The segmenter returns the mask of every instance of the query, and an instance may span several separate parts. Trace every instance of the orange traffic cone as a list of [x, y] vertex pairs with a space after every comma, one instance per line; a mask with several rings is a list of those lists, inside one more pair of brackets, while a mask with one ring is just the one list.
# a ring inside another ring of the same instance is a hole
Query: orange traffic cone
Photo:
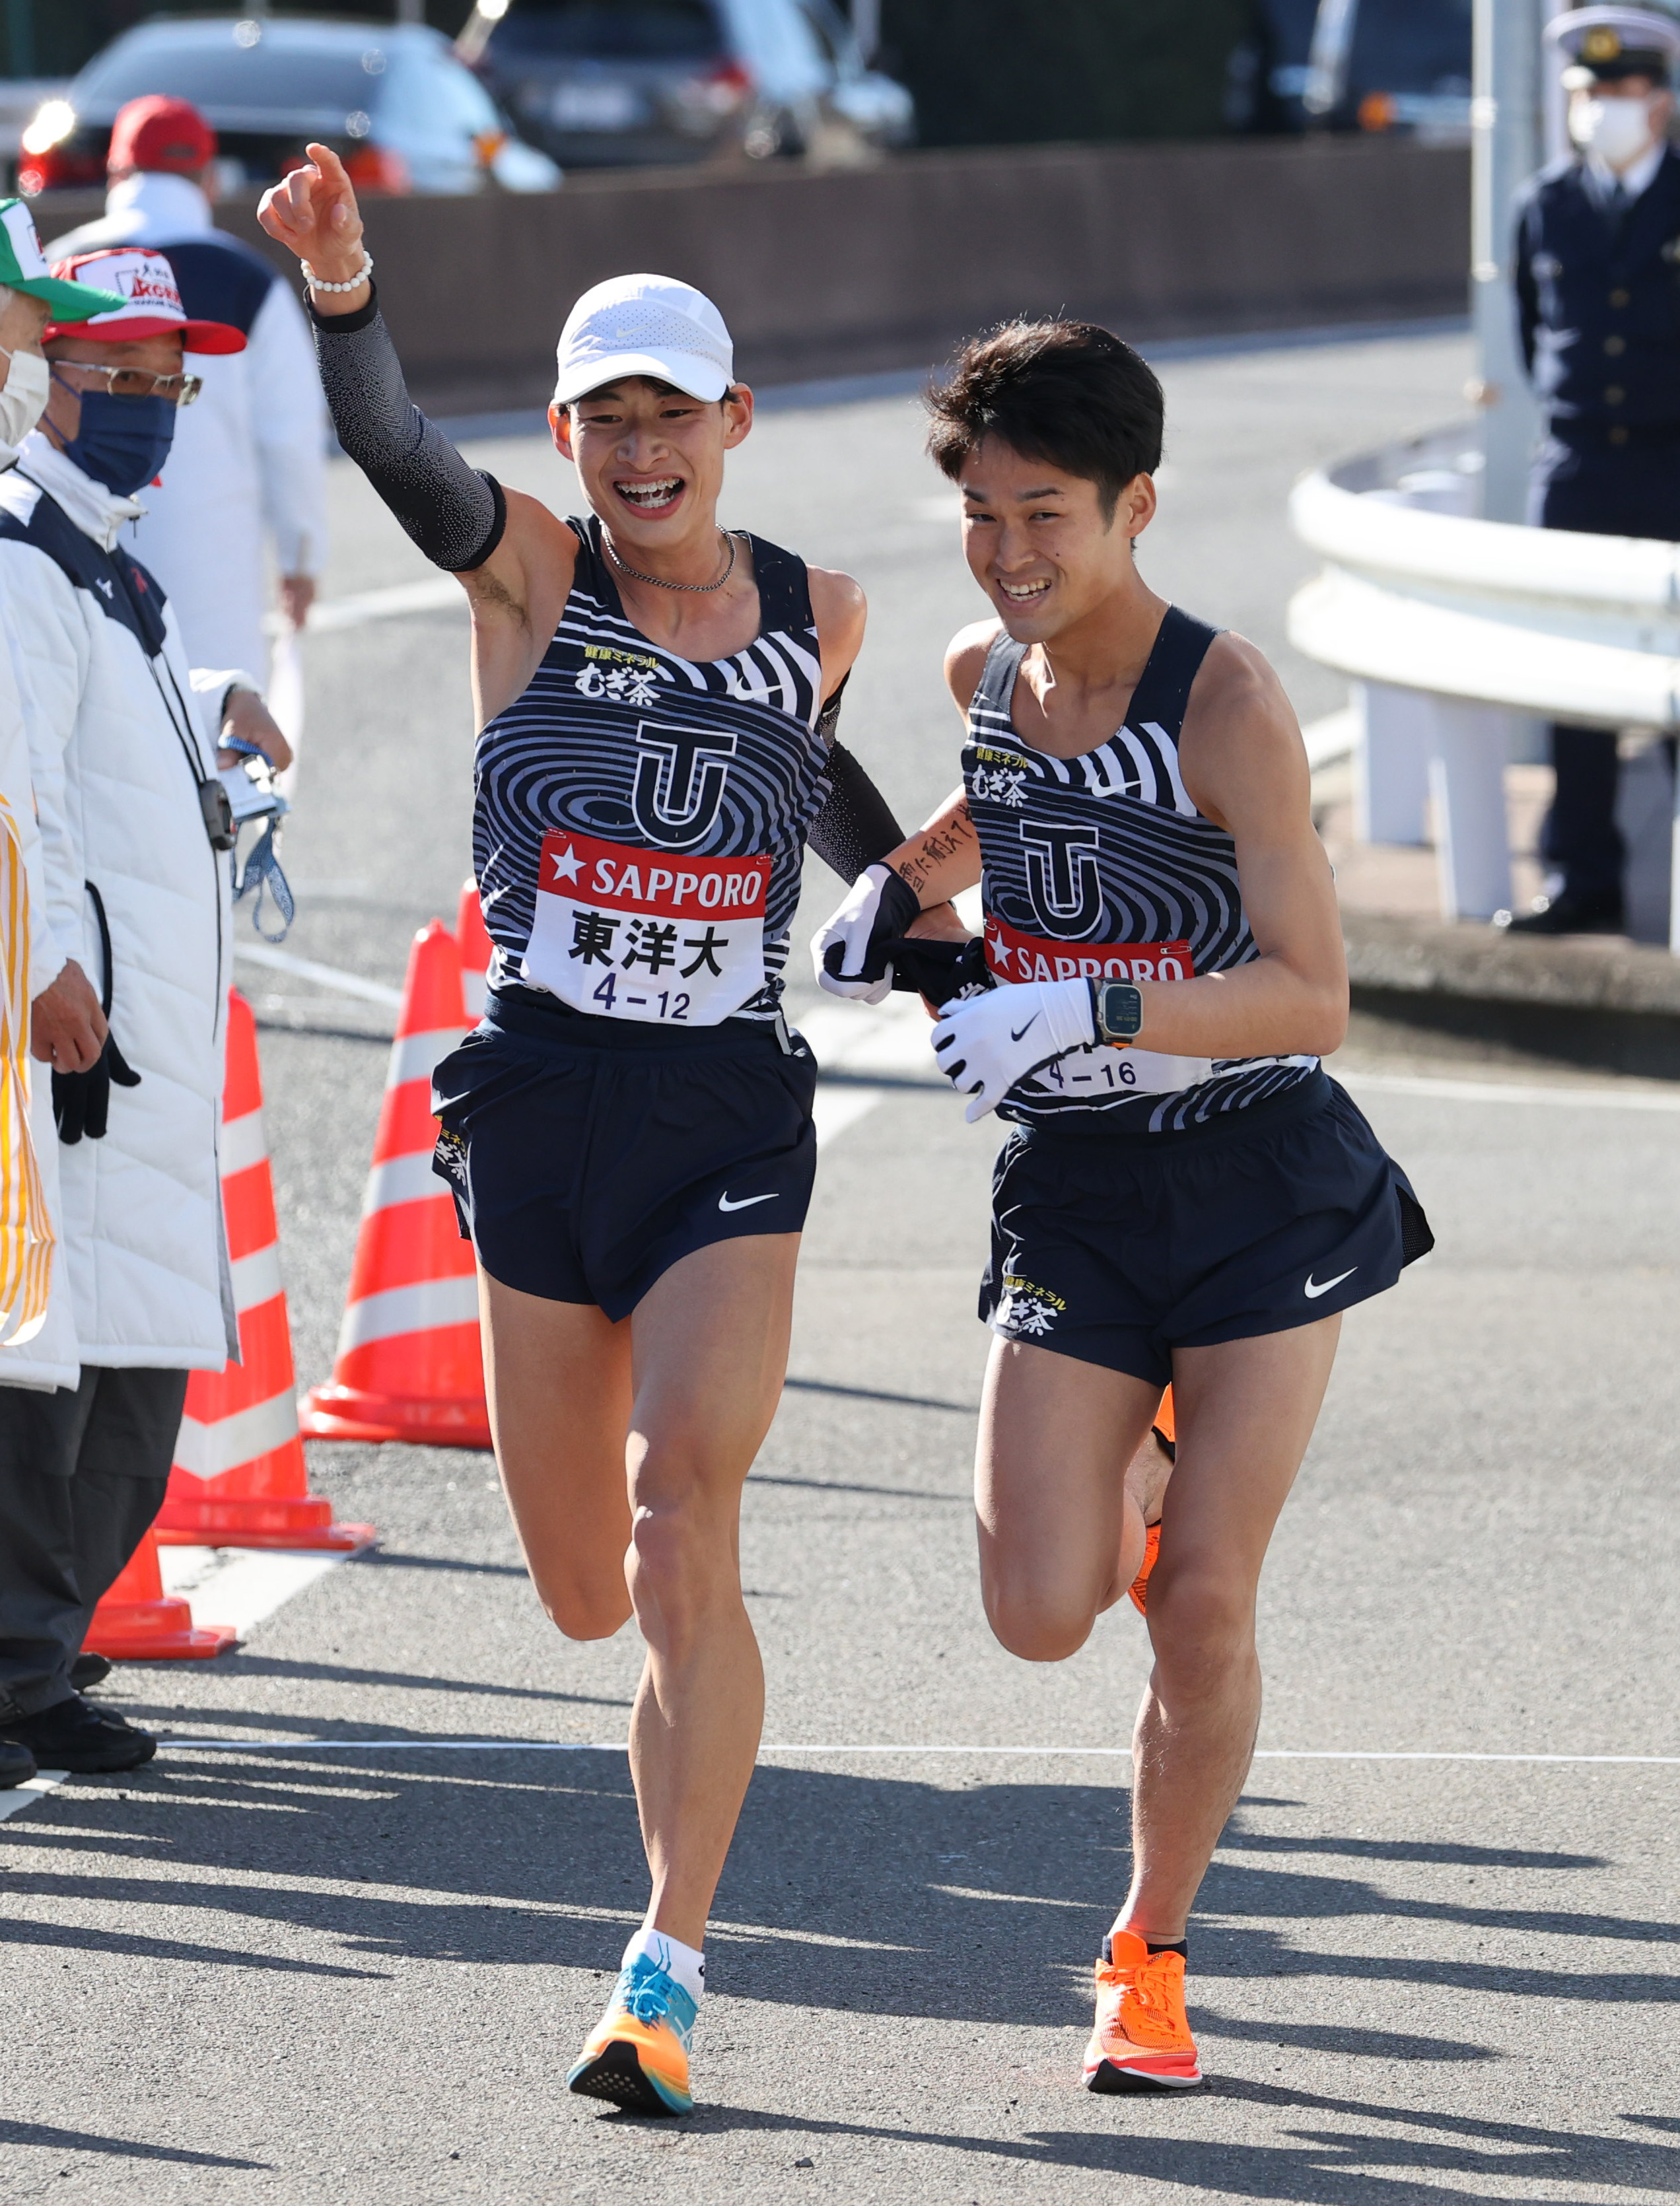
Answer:
[[473, 1251], [459, 1237], [452, 1198], [430, 1167], [437, 1127], [429, 1106], [432, 1068], [461, 1040], [465, 1023], [458, 949], [440, 920], [434, 919], [415, 938], [332, 1383], [312, 1389], [305, 1399], [301, 1428], [308, 1437], [489, 1447]]
[[483, 919], [481, 901], [475, 879], [469, 877], [463, 886], [458, 904], [456, 935], [460, 951], [464, 1010], [469, 1023], [475, 1025], [483, 1017], [487, 993], [487, 969], [494, 949]]
[[129, 1561], [95, 1608], [83, 1642], [83, 1650], [116, 1660], [206, 1659], [224, 1652], [238, 1636], [233, 1625], [194, 1626], [187, 1599], [164, 1594], [156, 1538], [150, 1529]]
[[278, 1267], [278, 1231], [261, 1113], [262, 1098], [255, 1022], [248, 1001], [230, 989], [219, 1164], [242, 1360], [217, 1374], [196, 1371], [190, 1377], [168, 1493], [154, 1529], [160, 1543], [353, 1551], [376, 1536], [371, 1525], [334, 1523], [332, 1501], [310, 1494], [297, 1418], [287, 1304]]

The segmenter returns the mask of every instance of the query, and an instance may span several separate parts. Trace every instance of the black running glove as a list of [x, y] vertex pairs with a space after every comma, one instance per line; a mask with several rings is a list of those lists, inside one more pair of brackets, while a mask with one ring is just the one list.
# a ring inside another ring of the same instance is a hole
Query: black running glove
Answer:
[[90, 1140], [102, 1139], [107, 1133], [111, 1087], [114, 1084], [129, 1089], [140, 1084], [140, 1076], [129, 1067], [117, 1046], [115, 1036], [108, 1032], [103, 1051], [93, 1067], [83, 1072], [66, 1074], [55, 1070], [51, 1076], [53, 1112], [59, 1138], [65, 1146], [75, 1145], [86, 1136]]
[[949, 1001], [969, 999], [997, 985], [987, 965], [983, 939], [977, 936], [961, 943], [948, 939], [899, 938], [882, 942], [880, 951], [890, 964], [893, 989], [918, 993], [936, 1009]]

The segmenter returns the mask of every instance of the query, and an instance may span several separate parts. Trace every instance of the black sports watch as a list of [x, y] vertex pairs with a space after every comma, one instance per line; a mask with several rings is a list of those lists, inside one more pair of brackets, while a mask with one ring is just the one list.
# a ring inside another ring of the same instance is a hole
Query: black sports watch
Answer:
[[1143, 1004], [1139, 988], [1128, 982], [1109, 980], [1091, 982], [1092, 1006], [1097, 1041], [1106, 1044], [1129, 1041], [1137, 1035], [1142, 1024]]

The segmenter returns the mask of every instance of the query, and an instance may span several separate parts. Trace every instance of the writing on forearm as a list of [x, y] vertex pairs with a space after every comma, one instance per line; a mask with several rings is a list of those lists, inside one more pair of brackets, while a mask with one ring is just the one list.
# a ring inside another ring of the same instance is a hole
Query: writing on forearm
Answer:
[[977, 835], [966, 804], [951, 811], [916, 839], [909, 850], [894, 862], [896, 873], [918, 895], [935, 880], [941, 867], [975, 843]]

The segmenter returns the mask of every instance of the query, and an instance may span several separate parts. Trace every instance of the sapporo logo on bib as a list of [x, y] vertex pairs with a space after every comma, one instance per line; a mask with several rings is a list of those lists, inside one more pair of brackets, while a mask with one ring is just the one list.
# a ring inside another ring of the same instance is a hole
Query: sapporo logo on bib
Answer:
[[[1079, 978], [1130, 981], [1186, 980], [1194, 976], [1193, 958], [1187, 940], [1139, 945], [1071, 943], [1031, 935], [1013, 927], [992, 912], [984, 920], [988, 969], [1005, 983]], [[1175, 1093], [1211, 1077], [1213, 1061], [1095, 1044], [1064, 1054], [1021, 1084], [1025, 1092], [1094, 1100], [1124, 1093]]]
[[522, 969], [524, 977], [548, 989], [574, 1009], [597, 1016], [693, 1025], [714, 1024], [734, 1013], [764, 985], [763, 914], [773, 862], [768, 856], [697, 859], [670, 850], [642, 849], [570, 832], [550, 832], [543, 841], [534, 923]]

